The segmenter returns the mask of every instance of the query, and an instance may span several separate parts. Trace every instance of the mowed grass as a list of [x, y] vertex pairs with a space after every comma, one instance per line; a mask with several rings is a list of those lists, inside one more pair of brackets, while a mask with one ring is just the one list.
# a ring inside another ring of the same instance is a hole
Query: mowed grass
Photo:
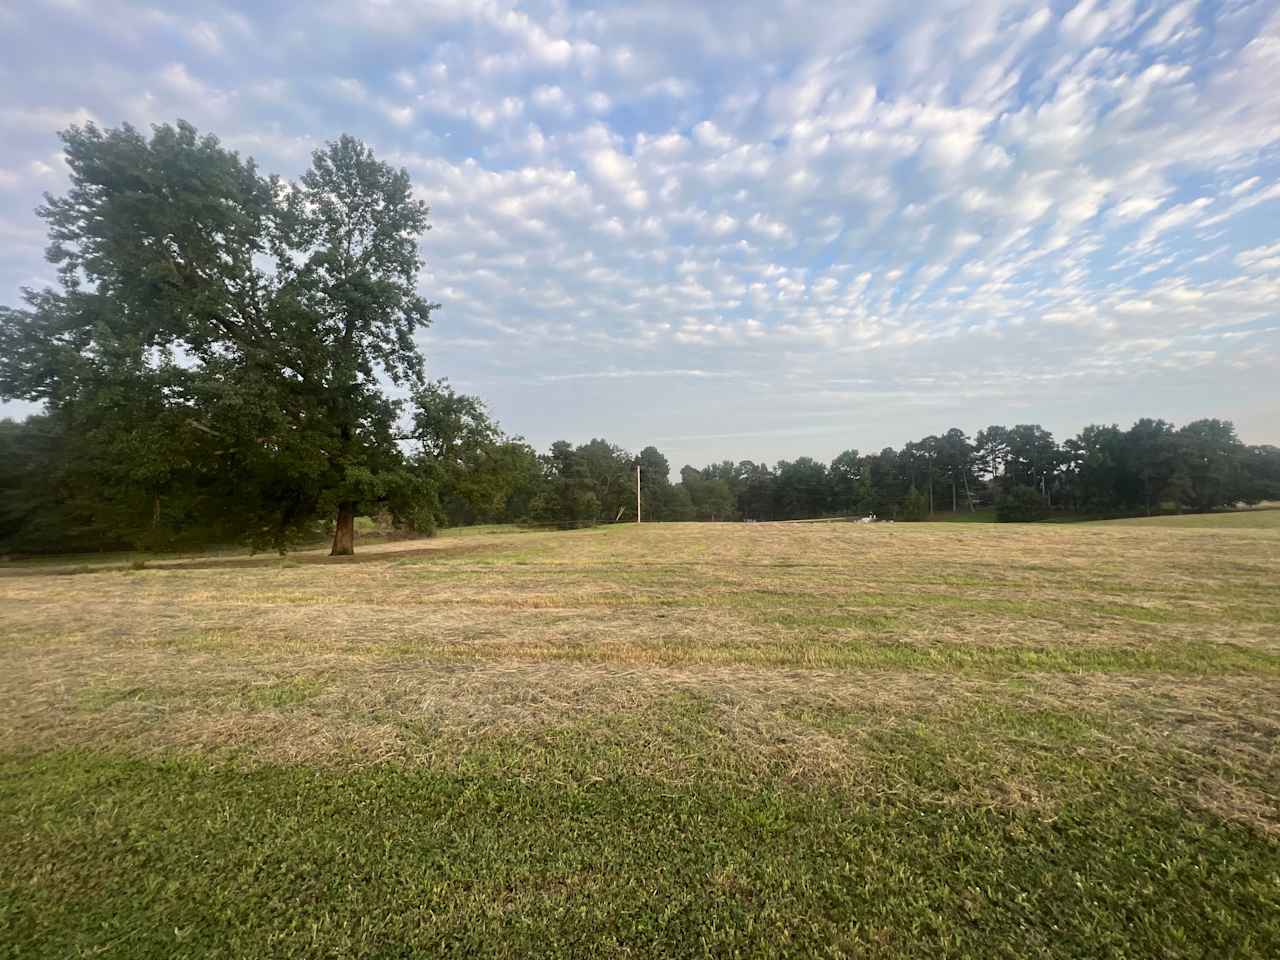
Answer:
[[455, 531], [436, 540], [367, 546], [354, 560], [227, 556], [151, 559], [143, 570], [110, 557], [0, 569], [0, 957], [782, 956], [883, 957], [1280, 956], [1280, 510], [1244, 514], [1073, 525], [833, 524], [644, 525], [569, 532]]

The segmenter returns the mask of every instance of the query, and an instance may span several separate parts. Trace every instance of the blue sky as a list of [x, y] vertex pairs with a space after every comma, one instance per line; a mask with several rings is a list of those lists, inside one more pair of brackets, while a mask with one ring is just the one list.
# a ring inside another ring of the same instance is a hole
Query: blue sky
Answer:
[[296, 177], [319, 142], [349, 131], [410, 172], [435, 224], [424, 242], [423, 292], [444, 304], [424, 341], [431, 372], [485, 398], [504, 426], [538, 445], [601, 436], [635, 449], [655, 442], [676, 466], [725, 458], [766, 460], [874, 449], [958, 426], [972, 432], [990, 423], [1040, 422], [1063, 438], [1089, 422], [1215, 416], [1233, 419], [1246, 441], [1280, 443], [1280, 2], [1274, 0], [1123, 2], [955, 2], [509, 3], [486, 0], [149, 5], [121, 0], [0, 2], [0, 302], [17, 302], [19, 287], [50, 283], [35, 203], [66, 184], [55, 131], [75, 122], [150, 124], [184, 117], [272, 171]]

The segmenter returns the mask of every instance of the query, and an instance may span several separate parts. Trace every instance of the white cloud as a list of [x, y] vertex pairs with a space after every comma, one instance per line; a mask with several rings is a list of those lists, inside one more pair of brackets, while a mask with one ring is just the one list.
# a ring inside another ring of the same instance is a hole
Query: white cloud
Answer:
[[1210, 197], [1201, 197], [1191, 201], [1175, 205], [1151, 218], [1147, 223], [1138, 242], [1140, 246], [1148, 246], [1167, 231], [1179, 228], [1200, 218], [1203, 210], [1213, 202]]
[[721, 212], [714, 220], [711, 224], [710, 229], [713, 234], [717, 236], [724, 236], [732, 232], [737, 228], [738, 224], [737, 220], [728, 214]]
[[732, 138], [728, 136], [717, 128], [716, 124], [709, 120], [705, 120], [695, 126], [693, 132], [695, 140], [703, 146], [720, 150], [726, 150], [733, 146], [734, 142]]
[[414, 118], [414, 112], [412, 107], [408, 106], [390, 106], [384, 108], [387, 116], [390, 121], [397, 126], [401, 127], [405, 127], [411, 124]]
[[530, 98], [535, 105], [543, 109], [567, 110], [571, 109], [568, 97], [559, 85], [543, 85], [534, 89]]
[[1267, 246], [1257, 247], [1245, 250], [1236, 255], [1235, 261], [1245, 269], [1252, 272], [1280, 271], [1280, 242]]
[[219, 32], [215, 26], [207, 21], [202, 20], [194, 23], [188, 29], [188, 35], [194, 45], [210, 56], [220, 56], [225, 52]]
[[[540, 404], [512, 382], [619, 391], [664, 375], [710, 391], [729, 367], [773, 393], [781, 417], [808, 378], [894, 380], [930, 397], [979, 396], [998, 409], [1033, 396], [1064, 405], [1139, 377], [1192, 368], [1209, 384], [1219, 368], [1258, 370], [1258, 346], [1274, 346], [1280, 278], [1266, 223], [1280, 212], [1280, 101], [1268, 94], [1280, 69], [1280, 14], [1263, 4], [952, 2], [829, 4], [746, 1], [726, 17], [688, 3], [515, 5], [503, 0], [446, 0], [353, 6], [322, 0], [311, 19], [282, 25], [265, 6], [230, 14], [124, 16], [122, 0], [102, 0], [51, 30], [24, 14], [0, 42], [17, 72], [63, 62], [47, 84], [16, 87], [0, 108], [0, 273], [11, 287], [48, 277], [32, 198], [66, 176], [50, 159], [55, 129], [94, 118], [146, 122], [184, 116], [280, 172], [296, 176], [315, 143], [348, 129], [409, 170], [434, 211], [422, 287], [445, 304], [433, 348], [522, 416]], [[807, 397], [805, 410], [834, 417], [854, 392], [847, 383]], [[576, 377], [583, 348], [629, 361]]]
[[1184, 2], [1178, 3], [1163, 13], [1151, 28], [1144, 34], [1142, 41], [1145, 46], [1161, 46], [1178, 40], [1186, 36], [1196, 6], [1189, 0], [1184, 0]]
[[624, 199], [627, 205], [635, 209], [642, 209], [649, 203], [646, 192], [637, 180], [635, 164], [631, 158], [610, 146], [603, 146], [591, 151], [587, 156], [588, 165], [598, 180]]

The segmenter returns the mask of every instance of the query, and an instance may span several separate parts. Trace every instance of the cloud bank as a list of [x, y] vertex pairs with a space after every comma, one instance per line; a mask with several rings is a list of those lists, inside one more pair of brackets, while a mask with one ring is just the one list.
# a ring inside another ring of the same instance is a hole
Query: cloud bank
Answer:
[[315, 145], [345, 130], [408, 170], [433, 211], [422, 287], [444, 305], [425, 344], [433, 372], [486, 397], [505, 426], [539, 443], [601, 435], [636, 448], [659, 438], [675, 464], [724, 457], [830, 456], [850, 445], [868, 449], [945, 429], [1033, 419], [1066, 433], [1091, 420], [1214, 415], [1235, 418], [1246, 440], [1280, 442], [1280, 97], [1280, 8], [1267, 0], [1120, 2], [720, 3], [506, 3], [495, 0], [209, 4], [184, 12], [120, 0], [0, 6], [0, 292], [51, 282], [34, 204], [66, 183], [54, 131], [71, 123], [191, 121], [272, 170], [297, 176]]

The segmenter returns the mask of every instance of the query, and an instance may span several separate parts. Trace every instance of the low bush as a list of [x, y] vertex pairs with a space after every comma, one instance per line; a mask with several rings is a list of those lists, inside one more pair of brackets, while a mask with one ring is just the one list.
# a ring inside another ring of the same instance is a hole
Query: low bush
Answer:
[[1033, 522], [1047, 518], [1049, 511], [1040, 492], [1029, 486], [1019, 485], [1013, 487], [1006, 493], [996, 499], [996, 518], [998, 522]]

